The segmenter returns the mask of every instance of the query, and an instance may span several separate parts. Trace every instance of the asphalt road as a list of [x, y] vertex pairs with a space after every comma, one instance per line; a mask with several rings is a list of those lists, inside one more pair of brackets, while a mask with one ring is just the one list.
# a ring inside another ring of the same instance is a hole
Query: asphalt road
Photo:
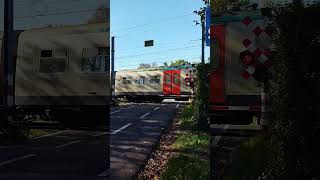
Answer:
[[[21, 144], [6, 146], [0, 144], [0, 180], [12, 180], [29, 179], [33, 180], [56, 179], [126, 179], [132, 179], [136, 173], [144, 164], [163, 131], [168, 125], [170, 121], [175, 115], [178, 109], [184, 105], [177, 102], [167, 102], [169, 103], [155, 104], [144, 103], [136, 104], [127, 104], [123, 106], [115, 108], [111, 108], [110, 118], [110, 133], [105, 131], [77, 129], [55, 130], [47, 130], [48, 134], [44, 136], [31, 139]], [[111, 169], [109, 168], [108, 159], [110, 157]], [[107, 145], [110, 136], [110, 150]]]
[[145, 163], [152, 150], [155, 146], [164, 130], [167, 128], [170, 122], [176, 115], [178, 108], [184, 105], [183, 103], [173, 102], [166, 102], [168, 103], [156, 104], [129, 104], [121, 108], [114, 108], [111, 112], [111, 132], [116, 132], [115, 134], [111, 134], [111, 173], [109, 177], [111, 179], [132, 179], [136, 173]]

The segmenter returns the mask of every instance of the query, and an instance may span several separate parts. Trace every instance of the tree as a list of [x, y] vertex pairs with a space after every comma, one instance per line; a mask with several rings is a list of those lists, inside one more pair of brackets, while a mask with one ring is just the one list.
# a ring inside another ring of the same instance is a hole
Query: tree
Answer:
[[211, 0], [211, 9], [214, 11], [224, 11], [232, 9], [244, 9], [250, 4], [250, 0]]
[[138, 67], [138, 69], [145, 69], [153, 67], [149, 64], [141, 63]]
[[152, 68], [156, 68], [159, 67], [156, 62], [153, 62], [152, 64]]
[[185, 60], [181, 59], [177, 60], [175, 62], [171, 62], [170, 66], [178, 66], [182, 65], [189, 64], [189, 62]]
[[164, 62], [163, 65], [164, 67], [168, 67], [168, 63], [166, 62]]

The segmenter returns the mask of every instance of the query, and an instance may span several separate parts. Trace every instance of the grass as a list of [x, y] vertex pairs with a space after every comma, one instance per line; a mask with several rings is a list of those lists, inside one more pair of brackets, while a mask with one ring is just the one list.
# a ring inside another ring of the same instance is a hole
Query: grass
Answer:
[[202, 160], [195, 157], [189, 156], [183, 154], [179, 154], [170, 159], [164, 172], [161, 177], [161, 179], [166, 180], [205, 180], [209, 179], [209, 161]]
[[192, 106], [193, 105], [189, 105], [187, 106], [186, 106], [184, 110], [183, 110], [179, 119], [179, 123], [180, 123], [182, 129], [187, 130], [196, 130], [196, 123], [192, 118], [194, 110]]
[[28, 137], [31, 138], [33, 138], [41, 136], [48, 134], [48, 132], [43, 130], [37, 129], [31, 129]]
[[260, 136], [256, 136], [258, 137], [253, 137], [241, 145], [240, 146], [237, 152], [233, 155], [232, 164], [230, 168], [228, 180], [245, 180], [258, 179], [259, 176], [262, 172], [267, 167], [268, 163], [272, 156], [269, 146], [268, 142]]
[[171, 158], [168, 162], [164, 171], [161, 175], [161, 179], [168, 180], [205, 180], [209, 179], [210, 171], [210, 165], [209, 158], [201, 158], [201, 155], [206, 154], [209, 149], [209, 134], [205, 133], [201, 133], [196, 131], [196, 123], [192, 119], [193, 112], [193, 107], [189, 104], [182, 112], [180, 115], [179, 120], [180, 125], [179, 130], [183, 130], [183, 132], [177, 135], [177, 140], [170, 146], [173, 148], [178, 150], [178, 153]]
[[186, 132], [188, 133], [179, 134], [177, 139], [173, 145], [172, 146], [173, 148], [182, 149], [191, 149], [197, 151], [205, 151], [208, 149], [209, 145], [209, 135], [207, 134], [197, 134], [190, 132]]

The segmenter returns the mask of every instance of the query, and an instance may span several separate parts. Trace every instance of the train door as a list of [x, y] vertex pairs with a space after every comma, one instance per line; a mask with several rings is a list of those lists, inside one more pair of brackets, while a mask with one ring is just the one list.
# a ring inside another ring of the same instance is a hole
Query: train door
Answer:
[[210, 74], [210, 102], [214, 104], [224, 104], [225, 102], [225, 49], [225, 36], [226, 32], [225, 27], [224, 25], [217, 25], [212, 28], [211, 27], [212, 31], [211, 33], [213, 37], [211, 41], [211, 56], [213, 61], [211, 62], [212, 68], [212, 70]]
[[180, 90], [181, 85], [180, 81], [181, 77], [181, 70], [172, 70], [172, 76], [171, 74], [172, 79], [172, 83], [171, 94], [176, 95], [180, 95], [181, 93], [181, 88]]
[[181, 70], [166, 70], [165, 72], [164, 70], [163, 87], [163, 94], [166, 95], [180, 95], [181, 91], [180, 87], [181, 83]]

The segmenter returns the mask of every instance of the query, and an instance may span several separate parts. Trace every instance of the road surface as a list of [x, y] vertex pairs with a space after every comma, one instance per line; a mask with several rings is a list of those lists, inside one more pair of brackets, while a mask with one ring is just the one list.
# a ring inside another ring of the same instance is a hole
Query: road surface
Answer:
[[[132, 179], [140, 168], [142, 168], [152, 150], [159, 139], [161, 134], [175, 115], [177, 111], [184, 104], [177, 102], [171, 102], [167, 103], [155, 104], [150, 103], [128, 104], [115, 108], [111, 108], [110, 115], [110, 129], [109, 133], [105, 130], [65, 129], [53, 129], [48, 130], [46, 135], [31, 139], [21, 144], [7, 146], [0, 144], [0, 179], [7, 180], [30, 179], [34, 180], [53, 179], [123, 179]], [[110, 157], [111, 169], [109, 169], [107, 163]], [[110, 136], [110, 150], [107, 145]]]

